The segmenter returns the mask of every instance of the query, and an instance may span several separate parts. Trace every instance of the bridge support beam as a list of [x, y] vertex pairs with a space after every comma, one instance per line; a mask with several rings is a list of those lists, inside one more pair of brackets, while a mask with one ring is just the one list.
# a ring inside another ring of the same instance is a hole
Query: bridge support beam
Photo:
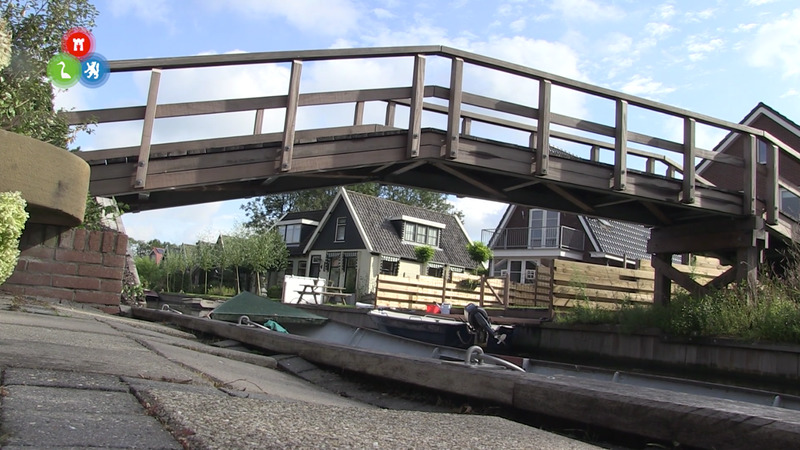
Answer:
[[[648, 252], [652, 254], [652, 265], [655, 270], [654, 297], [654, 304], [667, 305], [671, 296], [671, 287], [673, 282], [685, 289], [693, 295], [702, 296], [713, 290], [722, 288], [733, 282], [747, 281], [750, 299], [754, 298], [759, 264], [766, 244], [766, 231], [763, 219], [756, 217], [735, 219], [717, 219], [706, 221], [654, 228], [648, 243]], [[687, 274], [681, 272], [671, 265], [673, 254], [710, 254], [732, 265], [730, 269], [704, 285], [699, 284]]]

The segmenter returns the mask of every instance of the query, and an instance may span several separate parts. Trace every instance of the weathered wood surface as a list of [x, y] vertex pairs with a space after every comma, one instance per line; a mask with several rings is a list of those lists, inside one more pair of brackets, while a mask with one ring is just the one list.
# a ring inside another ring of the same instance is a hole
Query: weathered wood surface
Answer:
[[[183, 143], [162, 144], [169, 160], [155, 165], [156, 152], [142, 152], [138, 161], [111, 161], [94, 167], [92, 172], [108, 172], [92, 177], [91, 192], [103, 195], [117, 195], [135, 211], [266, 193], [335, 185], [308, 178], [326, 173], [348, 177], [349, 183], [368, 180], [417, 186], [512, 203], [536, 202], [548, 209], [568, 201], [564, 211], [595, 214], [660, 226], [689, 217], [738, 216], [759, 213], [766, 205], [770, 227], [781, 235], [791, 228], [788, 218], [776, 213], [777, 191], [787, 186], [775, 172], [761, 174], [752, 160], [752, 144], [744, 160], [697, 148], [695, 123], [765, 142], [791, 158], [800, 159], [800, 153], [764, 131], [487, 57], [440, 46], [411, 47], [319, 50], [169, 58], [109, 62], [112, 71], [143, 71], [258, 64], [292, 64], [289, 91], [286, 95], [154, 105], [158, 86], [151, 90], [148, 105], [65, 113], [72, 124], [96, 120], [98, 124], [142, 119], [147, 115], [143, 143], [162, 118], [253, 111], [255, 118], [254, 131], [259, 137], [265, 110], [284, 109], [286, 119], [278, 140], [249, 141], [252, 150], [261, 150], [266, 159], [244, 162], [242, 157], [218, 164], [198, 161], [212, 160], [211, 151], [233, 152], [231, 137], [212, 138], [196, 155], [180, 154]], [[304, 142], [296, 128], [299, 111], [305, 106], [353, 104], [353, 115], [341, 115], [344, 125], [362, 125], [368, 104], [378, 102], [386, 107], [385, 124], [395, 126], [395, 106], [407, 104], [409, 115], [399, 152], [388, 152], [376, 139], [364, 144], [362, 135], [329, 134], [331, 145]], [[336, 92], [301, 92], [300, 68], [304, 62], [350, 60], [379, 61], [383, 58], [414, 60], [406, 86], [347, 90]], [[463, 75], [472, 66], [539, 84], [538, 96], [515, 103], [463, 91]], [[595, 122], [552, 112], [551, 93], [553, 88], [576, 92], [616, 106], [614, 119]], [[693, 172], [696, 159], [743, 166], [748, 177], [743, 182], [743, 192], [721, 192]], [[685, 124], [681, 143], [629, 129], [627, 110], [635, 107], [667, 120], [678, 116]], [[529, 132], [530, 138], [523, 149], [506, 142], [490, 142], [474, 132], [473, 122], [487, 124], [491, 128]], [[585, 146], [592, 156], [562, 161], [550, 155], [550, 137]], [[449, 87], [426, 85], [425, 68], [427, 60], [446, 59], [451, 65]], [[753, 187], [757, 176], [771, 176], [764, 200], [755, 198]], [[447, 131], [430, 137], [425, 131], [429, 116], [446, 125]], [[399, 174], [394, 166], [412, 158], [426, 163]], [[646, 161], [644, 173], [630, 168], [628, 162], [634, 158]], [[300, 162], [298, 152], [303, 148], [316, 156]], [[627, 208], [603, 207], [628, 200], [633, 200]], [[342, 149], [361, 147], [347, 157], [341, 157]], [[543, 181], [517, 189], [506, 189], [534, 181]], [[654, 175], [658, 167], [666, 170], [665, 175]], [[182, 170], [196, 164], [206, 169]]]
[[[554, 260], [554, 306], [557, 310], [572, 307], [581, 304], [591, 307], [606, 308], [617, 308], [623, 304], [652, 305], [655, 286], [655, 271], [649, 261], [641, 261], [639, 269], [628, 269], [562, 260]], [[674, 268], [702, 285], [728, 270], [730, 266], [723, 266], [714, 258], [697, 257], [694, 265], [673, 264]]]
[[512, 372], [485, 371], [432, 359], [408, 357], [314, 341], [303, 337], [263, 331], [222, 322], [159, 311], [134, 308], [132, 312], [135, 318], [171, 323], [187, 329], [213, 334], [273, 352], [293, 354], [313, 362], [490, 402], [530, 412], [666, 441], [676, 442], [690, 447], [743, 449], [762, 448], [794, 448], [800, 440], [800, 414], [795, 411], [648, 388], [566, 376], [545, 376]]

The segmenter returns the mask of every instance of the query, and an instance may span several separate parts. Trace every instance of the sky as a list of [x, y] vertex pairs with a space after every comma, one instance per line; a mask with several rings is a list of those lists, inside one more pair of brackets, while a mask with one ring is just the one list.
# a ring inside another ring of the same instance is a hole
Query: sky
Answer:
[[[739, 122], [761, 101], [796, 122], [800, 122], [800, 7], [795, 0], [697, 0], [693, 1], [587, 0], [445, 0], [429, 1], [372, 0], [94, 0], [99, 13], [93, 32], [96, 51], [109, 60], [252, 52], [419, 45], [443, 45], [499, 59], [733, 122]], [[158, 102], [180, 102], [286, 94], [289, 69], [284, 65], [259, 65], [254, 67], [172, 71], [163, 75]], [[157, 239], [174, 243], [193, 243], [236, 228], [246, 221], [242, 199], [122, 215], [128, 236], [141, 240]], [[301, 92], [410, 85], [410, 60], [304, 65]], [[149, 76], [144, 73], [113, 73], [105, 85], [93, 89], [79, 85], [57, 93], [56, 106], [71, 110], [145, 105]], [[156, 121], [152, 143], [252, 133], [252, 112], [229, 116]], [[536, 106], [536, 91], [478, 69], [465, 74], [464, 90]], [[80, 134], [75, 144], [83, 150], [139, 145], [142, 121], [98, 126], [92, 134]], [[465, 213], [465, 226], [472, 240], [481, 240], [481, 230], [496, 227], [507, 205], [475, 199], [451, 197], [455, 207]], [[609, 109], [583, 97], [554, 92], [553, 111], [607, 123]], [[326, 126], [340, 111], [301, 112], [297, 128]], [[638, 125], [655, 135], [680, 141], [680, 126], [650, 123], [645, 115]], [[449, 67], [429, 62], [425, 82], [447, 85]], [[698, 128], [698, 145], [711, 150], [723, 134]], [[266, 113], [265, 131], [282, 129], [283, 111]], [[383, 122], [382, 111], [368, 109], [364, 123]]]

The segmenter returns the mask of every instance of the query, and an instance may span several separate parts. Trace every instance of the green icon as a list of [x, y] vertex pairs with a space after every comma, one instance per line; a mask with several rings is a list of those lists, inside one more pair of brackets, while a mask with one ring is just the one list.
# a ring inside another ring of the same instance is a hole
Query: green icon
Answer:
[[67, 53], [59, 53], [48, 62], [47, 69], [47, 75], [55, 86], [62, 89], [66, 89], [75, 85], [81, 79], [81, 64], [79, 60], [73, 56]]

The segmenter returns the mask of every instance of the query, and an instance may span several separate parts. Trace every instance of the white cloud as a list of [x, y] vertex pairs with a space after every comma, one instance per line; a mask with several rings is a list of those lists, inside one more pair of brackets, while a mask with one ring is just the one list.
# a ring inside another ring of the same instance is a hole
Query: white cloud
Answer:
[[591, 0], [554, 0], [551, 5], [552, 9], [561, 13], [567, 20], [594, 21], [599, 21], [618, 20], [623, 18], [625, 14], [623, 10], [614, 6], [602, 4]]
[[747, 2], [749, 5], [758, 6], [766, 4], [772, 3], [776, 0], [748, 0]]
[[667, 20], [673, 17], [676, 13], [674, 5], [669, 3], [667, 3], [657, 6], [654, 15], [655, 17], [662, 20]]
[[389, 19], [394, 18], [397, 16], [395, 14], [388, 10], [381, 8], [375, 8], [372, 12], [377, 18], [382, 19]]
[[784, 77], [800, 74], [800, 31], [800, 9], [796, 9], [790, 13], [785, 14], [775, 21], [761, 25], [753, 37], [752, 43], [749, 47], [747, 55], [747, 62], [752, 66], [766, 68], [776, 68], [781, 71]]
[[692, 61], [698, 61], [704, 59], [708, 54], [721, 49], [724, 45], [724, 41], [720, 38], [716, 38], [708, 40], [705, 36], [691, 36], [687, 43], [687, 49], [689, 53], [689, 59]]
[[525, 18], [521, 18], [514, 21], [509, 24], [509, 28], [513, 31], [518, 33], [523, 31], [526, 27], [526, 22]]
[[464, 212], [465, 219], [464, 226], [469, 236], [472, 241], [481, 240], [481, 231], [485, 229], [494, 229], [498, 224], [507, 206], [506, 204], [492, 201], [463, 197], [464, 198], [450, 197], [449, 202], [454, 205], [456, 209]]
[[707, 20], [715, 16], [716, 10], [712, 8], [709, 8], [704, 10], [688, 12], [684, 15], [687, 21], [692, 22], [698, 22], [702, 21]]
[[739, 32], [747, 32], [751, 31], [757, 27], [758, 25], [754, 23], [748, 23], [746, 24], [739, 24], [734, 30], [734, 32], [738, 33]]
[[239, 0], [225, 3], [214, 0], [205, 0], [206, 5], [213, 10], [228, 9], [233, 9], [254, 20], [264, 17], [276, 16], [285, 20], [302, 31], [330, 35], [344, 35], [353, 29], [357, 28], [362, 18], [361, 9], [348, 0], [314, 0], [290, 1]]
[[236, 228], [242, 215], [238, 210], [243, 201], [237, 200], [224, 202], [216, 202], [135, 213], [126, 213], [121, 217], [127, 234], [133, 238], [145, 241], [156, 239], [177, 244], [184, 243], [193, 244], [201, 239], [214, 239], [221, 233], [227, 233]]
[[792, 88], [790, 89], [780, 96], [780, 98], [795, 97], [800, 97], [800, 91]]
[[636, 74], [627, 82], [619, 88], [623, 92], [633, 95], [648, 97], [669, 93], [674, 91], [674, 88], [664, 86], [661, 82], [654, 81], [652, 78], [643, 76]]
[[662, 37], [667, 35], [676, 29], [669, 24], [661, 22], [659, 23], [651, 22], [645, 25], [645, 32], [654, 37]]
[[169, 23], [170, 12], [169, 3], [165, 0], [114, 0], [106, 3], [112, 15], [118, 17], [131, 14], [149, 23], [161, 22], [162, 23]]

